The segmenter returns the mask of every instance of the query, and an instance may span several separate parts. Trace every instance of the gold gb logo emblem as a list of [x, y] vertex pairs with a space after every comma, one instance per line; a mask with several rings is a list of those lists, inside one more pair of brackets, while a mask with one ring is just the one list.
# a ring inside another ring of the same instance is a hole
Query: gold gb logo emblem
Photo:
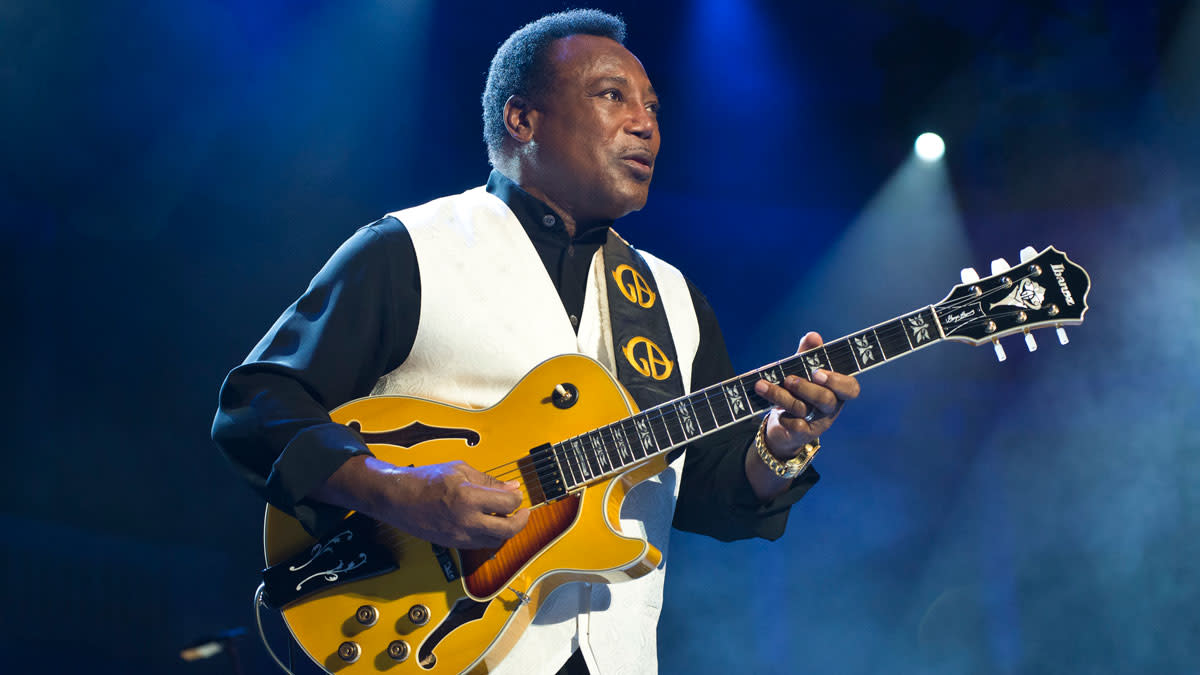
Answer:
[[673, 363], [657, 345], [645, 337], [639, 336], [631, 339], [624, 347], [622, 351], [630, 364], [641, 375], [662, 381], [669, 377], [673, 369]]
[[648, 309], [653, 306], [657, 295], [652, 291], [643, 277], [629, 265], [622, 264], [613, 271], [612, 275], [624, 297], [631, 302]]

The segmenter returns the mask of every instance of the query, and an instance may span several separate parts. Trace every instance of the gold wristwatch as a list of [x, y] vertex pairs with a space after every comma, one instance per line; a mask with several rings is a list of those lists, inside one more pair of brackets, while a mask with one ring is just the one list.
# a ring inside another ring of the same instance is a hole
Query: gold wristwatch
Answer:
[[804, 471], [821, 446], [819, 438], [811, 441], [804, 446], [800, 454], [784, 462], [780, 462], [768, 449], [765, 442], [765, 431], [768, 417], [764, 416], [763, 420], [758, 429], [755, 439], [756, 450], [760, 458], [777, 476], [787, 479], [794, 478]]

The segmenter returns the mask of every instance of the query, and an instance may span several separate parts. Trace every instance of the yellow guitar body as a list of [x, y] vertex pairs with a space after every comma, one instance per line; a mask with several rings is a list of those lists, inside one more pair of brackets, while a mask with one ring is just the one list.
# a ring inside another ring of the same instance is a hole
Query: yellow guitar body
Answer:
[[[620, 475], [593, 483], [561, 500], [534, 507], [527, 527], [495, 553], [453, 552], [461, 577], [449, 581], [430, 544], [380, 524], [377, 536], [391, 551], [400, 567], [395, 571], [325, 589], [281, 608], [293, 636], [311, 658], [330, 672], [352, 674], [388, 671], [397, 674], [484, 673], [494, 668], [511, 650], [550, 592], [568, 582], [581, 581], [614, 583], [650, 573], [661, 561], [661, 553], [641, 538], [622, 535], [618, 518], [623, 498], [635, 484], [666, 469], [665, 455], [636, 464]], [[637, 412], [626, 390], [599, 364], [586, 356], [568, 355], [547, 360], [524, 377], [499, 403], [485, 410], [470, 410], [416, 398], [389, 396], [363, 398], [343, 405], [330, 414], [335, 422], [359, 427], [376, 457], [400, 466], [419, 466], [461, 460], [484, 472], [516, 462], [535, 447], [568, 439]], [[296, 521], [274, 507], [266, 508], [264, 546], [267, 566], [286, 561], [316, 543]], [[407, 446], [369, 442], [372, 438], [416, 423], [430, 428], [473, 432], [477, 437], [436, 437]], [[554, 404], [553, 392], [560, 383], [571, 383], [579, 390], [574, 405], [563, 409]], [[531, 506], [529, 474], [502, 476], [523, 481], [524, 506]], [[363, 607], [374, 608], [377, 617], [369, 626], [355, 617]]]

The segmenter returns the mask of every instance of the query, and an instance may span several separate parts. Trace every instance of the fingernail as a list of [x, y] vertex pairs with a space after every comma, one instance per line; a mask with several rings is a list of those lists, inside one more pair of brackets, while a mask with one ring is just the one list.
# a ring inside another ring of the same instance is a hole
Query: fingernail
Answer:
[[812, 381], [818, 384], [824, 384], [828, 379], [828, 374], [823, 370], [815, 370], [812, 374]]
[[754, 389], [757, 394], [765, 394], [768, 390], [768, 384], [764, 380], [760, 380], [755, 383]]
[[513, 480], [509, 480], [504, 483], [505, 486], [512, 489], [518, 489], [520, 485], [519, 481]]

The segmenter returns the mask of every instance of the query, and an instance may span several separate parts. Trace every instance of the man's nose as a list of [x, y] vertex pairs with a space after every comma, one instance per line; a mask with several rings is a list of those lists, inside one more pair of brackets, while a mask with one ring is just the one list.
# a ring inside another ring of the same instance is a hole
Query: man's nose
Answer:
[[649, 139], [653, 136], [656, 125], [656, 120], [653, 114], [642, 105], [637, 105], [631, 115], [626, 127], [627, 132], [643, 139]]

